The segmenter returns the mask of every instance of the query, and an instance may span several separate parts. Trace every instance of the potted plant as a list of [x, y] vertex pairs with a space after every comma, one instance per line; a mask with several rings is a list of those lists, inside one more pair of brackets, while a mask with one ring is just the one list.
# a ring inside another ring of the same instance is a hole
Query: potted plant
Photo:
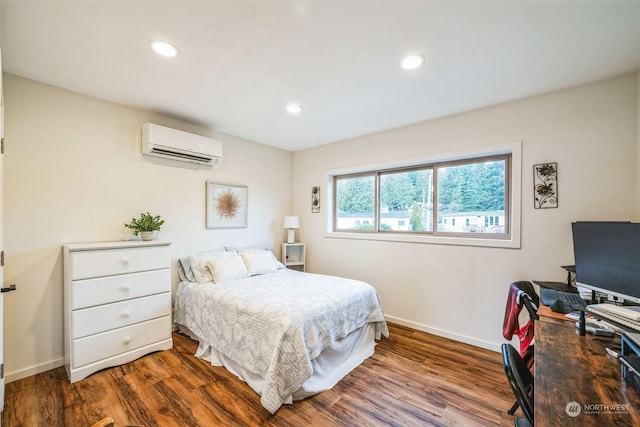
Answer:
[[145, 213], [141, 213], [139, 219], [133, 218], [129, 224], [125, 223], [124, 226], [134, 231], [136, 235], [141, 234], [141, 239], [147, 241], [152, 240], [154, 231], [159, 231], [161, 227], [165, 221], [158, 215], [154, 216], [147, 212]]

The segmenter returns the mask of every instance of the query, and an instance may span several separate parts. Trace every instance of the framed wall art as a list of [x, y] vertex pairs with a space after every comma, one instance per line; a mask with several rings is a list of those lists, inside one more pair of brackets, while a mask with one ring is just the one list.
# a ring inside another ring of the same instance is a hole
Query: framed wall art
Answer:
[[206, 228], [210, 229], [229, 228], [242, 228], [247, 227], [247, 210], [248, 190], [246, 186], [238, 186], [221, 184], [210, 182], [206, 182]]
[[534, 208], [538, 209], [553, 208], [558, 208], [558, 193], [557, 170], [557, 163], [553, 162], [554, 163], [547, 163], [534, 165], [533, 169], [534, 175]]

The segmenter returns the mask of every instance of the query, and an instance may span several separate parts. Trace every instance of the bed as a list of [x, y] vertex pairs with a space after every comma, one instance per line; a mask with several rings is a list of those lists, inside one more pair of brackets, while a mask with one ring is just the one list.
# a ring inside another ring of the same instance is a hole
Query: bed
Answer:
[[331, 388], [345, 375], [374, 353], [375, 341], [389, 334], [377, 293], [373, 287], [361, 281], [289, 270], [276, 260], [271, 251], [263, 249], [227, 250], [210, 251], [183, 258], [178, 262], [181, 281], [177, 288], [173, 304], [174, 323], [178, 329], [199, 342], [196, 356], [206, 359], [216, 366], [223, 366], [244, 381], [261, 396], [261, 403], [273, 415], [282, 405], [313, 395]]

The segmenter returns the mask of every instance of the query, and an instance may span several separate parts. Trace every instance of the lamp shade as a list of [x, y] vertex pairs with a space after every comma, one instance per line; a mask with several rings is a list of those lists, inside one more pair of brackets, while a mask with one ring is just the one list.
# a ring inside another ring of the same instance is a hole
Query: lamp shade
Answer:
[[299, 228], [299, 218], [296, 216], [285, 216], [283, 229], [284, 228], [291, 229], [295, 229]]

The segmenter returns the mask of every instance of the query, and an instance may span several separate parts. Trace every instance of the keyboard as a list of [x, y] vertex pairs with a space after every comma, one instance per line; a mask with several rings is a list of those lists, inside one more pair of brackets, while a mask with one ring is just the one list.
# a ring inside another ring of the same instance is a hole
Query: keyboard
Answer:
[[640, 321], [640, 307], [636, 306], [621, 306], [613, 304], [599, 304], [598, 308], [626, 318], [636, 322]]
[[540, 289], [540, 295], [544, 305], [550, 306], [551, 310], [555, 312], [565, 313], [569, 313], [577, 309], [573, 307], [585, 307], [584, 299], [583, 301], [579, 293], [559, 291], [551, 289]]
[[584, 306], [584, 302], [578, 293], [574, 293], [559, 291], [557, 291], [558, 295], [558, 299], [562, 301], [566, 304], [573, 305]]
[[[632, 330], [640, 332], [640, 321], [633, 320], [629, 318], [616, 313], [608, 306], [613, 306], [613, 304], [595, 304], [587, 306], [587, 311], [597, 316], [605, 319], [610, 320]], [[625, 308], [624, 306], [619, 308]]]

